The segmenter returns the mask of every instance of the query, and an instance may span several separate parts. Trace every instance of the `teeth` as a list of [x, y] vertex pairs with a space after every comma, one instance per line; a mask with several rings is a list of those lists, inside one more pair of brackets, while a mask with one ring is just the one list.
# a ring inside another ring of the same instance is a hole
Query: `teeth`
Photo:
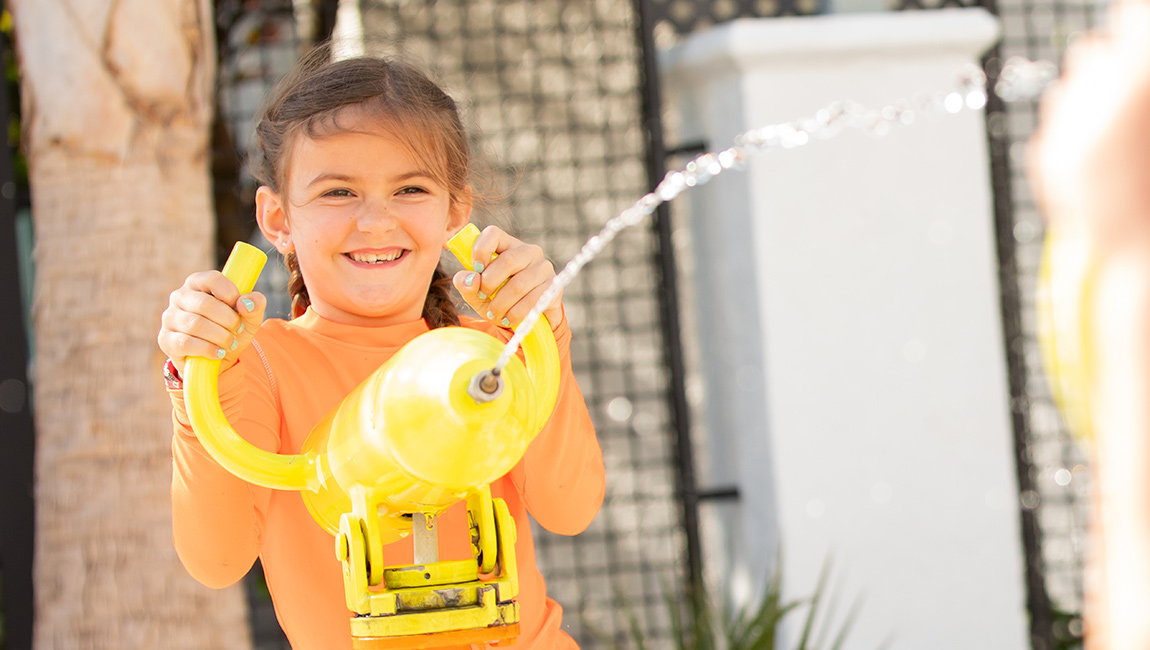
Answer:
[[350, 253], [347, 255], [355, 261], [363, 263], [376, 263], [393, 261], [401, 255], [403, 251], [394, 251], [396, 252], [384, 254]]

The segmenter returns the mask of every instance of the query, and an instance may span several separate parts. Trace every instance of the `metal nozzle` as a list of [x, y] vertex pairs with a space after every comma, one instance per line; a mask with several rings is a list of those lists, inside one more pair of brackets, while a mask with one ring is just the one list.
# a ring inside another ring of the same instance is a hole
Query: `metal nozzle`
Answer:
[[492, 401], [496, 399], [502, 394], [503, 388], [503, 382], [500, 374], [495, 370], [484, 370], [473, 377], [468, 387], [468, 394], [478, 403], [484, 403]]

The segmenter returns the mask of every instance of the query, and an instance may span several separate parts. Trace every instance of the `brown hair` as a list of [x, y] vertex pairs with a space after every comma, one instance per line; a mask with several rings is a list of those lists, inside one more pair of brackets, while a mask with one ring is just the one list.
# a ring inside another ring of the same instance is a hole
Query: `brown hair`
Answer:
[[[415, 68], [399, 62], [364, 56], [332, 62], [330, 46], [322, 45], [310, 51], [272, 93], [256, 130], [257, 153], [251, 171], [257, 181], [278, 193], [286, 192], [286, 168], [293, 144], [301, 133], [313, 139], [341, 131], [339, 116], [344, 109], [355, 107], [387, 123], [390, 131], [414, 157], [425, 162], [435, 181], [448, 190], [452, 205], [462, 202], [473, 203], [477, 198], [470, 190], [471, 153], [456, 103], [440, 87]], [[432, 278], [422, 316], [432, 328], [459, 324], [458, 314], [451, 295], [451, 277], [440, 263]], [[286, 254], [293, 318], [303, 314], [311, 302], [294, 252]]]

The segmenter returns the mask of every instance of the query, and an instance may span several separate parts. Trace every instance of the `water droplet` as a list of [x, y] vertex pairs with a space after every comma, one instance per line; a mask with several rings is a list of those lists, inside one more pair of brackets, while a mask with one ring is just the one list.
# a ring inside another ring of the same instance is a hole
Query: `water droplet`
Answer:
[[1027, 142], [1014, 142], [1009, 149], [1009, 156], [1013, 164], [1018, 165], [1023, 165], [1025, 162], [1027, 151]]
[[1004, 113], [992, 113], [987, 119], [987, 128], [990, 135], [996, 138], [1001, 138], [1006, 136], [1008, 132]]
[[1065, 468], [1061, 468], [1054, 473], [1054, 482], [1060, 486], [1064, 487], [1070, 484], [1072, 479], [1072, 475], [1071, 471]]
[[697, 158], [696, 160], [701, 171], [711, 176], [712, 176], [721, 172], [722, 168], [714, 154], [708, 153]]
[[633, 406], [631, 401], [627, 397], [620, 396], [611, 400], [606, 407], [607, 414], [609, 418], [616, 422], [626, 422], [631, 416], [633, 412]]
[[1040, 496], [1035, 490], [1026, 490], [1020, 494], [1020, 503], [1024, 509], [1031, 510], [1037, 508], [1040, 503]]
[[667, 174], [663, 182], [661, 182], [657, 188], [657, 193], [660, 199], [664, 201], [669, 201], [675, 198], [686, 186], [684, 174], [682, 172], [674, 171]]
[[963, 97], [958, 92], [954, 92], [947, 94], [943, 101], [943, 107], [948, 113], [957, 114], [962, 109], [964, 101]]
[[1016, 224], [1012, 230], [1014, 239], [1020, 243], [1028, 243], [1034, 241], [1038, 236], [1039, 227], [1029, 221], [1021, 221]]
[[978, 110], [983, 108], [987, 102], [987, 93], [981, 89], [977, 89], [968, 93], [966, 97], [966, 103], [967, 107], [973, 110]]

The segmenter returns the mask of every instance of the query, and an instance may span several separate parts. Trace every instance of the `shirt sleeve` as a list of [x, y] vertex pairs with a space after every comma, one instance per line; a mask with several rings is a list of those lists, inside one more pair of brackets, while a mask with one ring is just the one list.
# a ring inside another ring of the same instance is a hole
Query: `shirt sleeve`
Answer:
[[[260, 552], [270, 495], [269, 489], [252, 485], [233, 475], [215, 461], [196, 437], [189, 423], [182, 390], [168, 390], [173, 406], [173, 476], [171, 489], [174, 545], [183, 565], [196, 580], [212, 588], [223, 588], [238, 582], [250, 569]], [[221, 405], [228, 420], [241, 436], [259, 448], [274, 452], [279, 448], [279, 417], [269, 381], [260, 364], [249, 360], [250, 347], [237, 363], [220, 374], [219, 387]]]
[[530, 513], [541, 526], [554, 533], [572, 535], [582, 532], [591, 522], [602, 505], [605, 489], [605, 475], [602, 454], [588, 409], [572, 371], [570, 355], [571, 332], [565, 317], [553, 329], [559, 349], [561, 370], [559, 392], [555, 408], [548, 422], [530, 445], [524, 457], [510, 472], [510, 477]]

